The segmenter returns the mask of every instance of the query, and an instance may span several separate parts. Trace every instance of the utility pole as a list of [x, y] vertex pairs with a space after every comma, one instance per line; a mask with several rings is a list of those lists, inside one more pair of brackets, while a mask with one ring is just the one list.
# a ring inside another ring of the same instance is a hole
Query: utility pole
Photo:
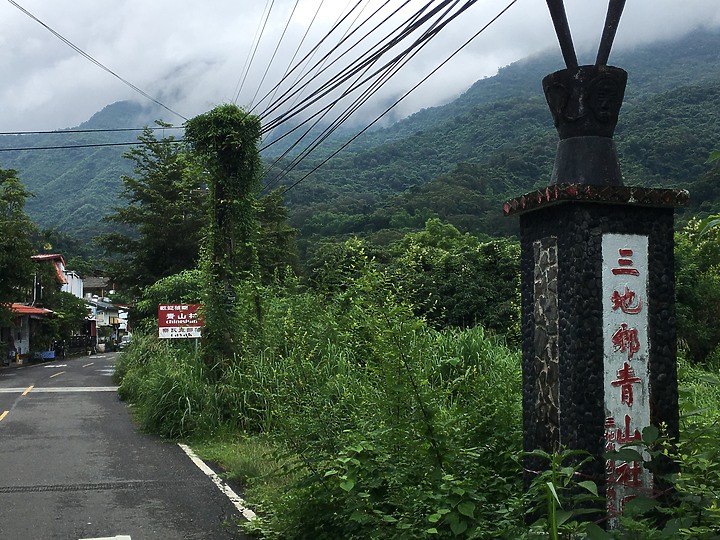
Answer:
[[257, 146], [261, 135], [260, 119], [231, 104], [226, 104], [191, 119], [186, 124], [186, 139], [193, 150], [200, 158], [208, 174], [208, 187], [211, 200], [209, 218], [201, 253], [201, 267], [205, 278], [203, 347], [201, 351], [206, 364], [213, 366], [223, 366], [241, 353], [241, 344], [237, 342], [238, 322], [236, 314], [236, 287], [244, 280], [257, 279], [256, 225], [254, 202], [260, 186], [260, 158]]

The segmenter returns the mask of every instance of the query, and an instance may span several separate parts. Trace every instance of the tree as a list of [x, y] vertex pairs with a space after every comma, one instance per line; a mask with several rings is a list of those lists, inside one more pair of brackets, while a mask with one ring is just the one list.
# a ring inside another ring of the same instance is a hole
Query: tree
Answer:
[[172, 136], [157, 139], [152, 129], [146, 127], [138, 139], [142, 144], [126, 153], [124, 157], [135, 162], [134, 176], [122, 176], [123, 188], [121, 197], [127, 200], [127, 206], [114, 208], [115, 212], [104, 219], [122, 226], [124, 230], [100, 236], [97, 241], [110, 253], [118, 256], [109, 263], [110, 272], [129, 294], [138, 295], [141, 289], [154, 283], [162, 278], [194, 267], [198, 261], [200, 241], [203, 227], [206, 221], [204, 179], [199, 168], [184, 148]]
[[307, 263], [308, 280], [311, 286], [320, 293], [329, 297], [347, 289], [351, 282], [359, 278], [375, 264], [382, 265], [387, 263], [388, 257], [387, 251], [363, 239], [353, 237], [343, 242], [326, 242], [319, 244]]
[[54, 341], [61, 341], [79, 333], [82, 329], [88, 314], [87, 304], [81, 299], [68, 292], [61, 291], [59, 285], [55, 284], [55, 286], [50, 294], [46, 294], [42, 306], [53, 311], [53, 316], [42, 320], [37, 331], [33, 337], [33, 348], [37, 350], [47, 350], [51, 348]]
[[[720, 366], [720, 329], [716, 323], [717, 313], [720, 306], [720, 214], [712, 214], [703, 220], [693, 219], [689, 222], [681, 233], [675, 235], [676, 298], [677, 330], [680, 346], [692, 361], [709, 363], [716, 367]], [[720, 170], [720, 151], [713, 151], [706, 162], [712, 165], [712, 170], [706, 175], [712, 184], [717, 184], [717, 175]]]
[[[255, 203], [260, 184], [260, 158], [257, 146], [261, 135], [261, 126], [259, 118], [246, 112], [234, 105], [226, 104], [191, 119], [186, 124], [185, 139], [207, 172], [209, 197], [209, 219], [205, 231], [201, 265], [206, 281], [205, 310], [205, 327], [203, 353], [205, 362], [212, 365], [229, 360], [240, 349], [234, 337], [237, 324], [232, 307], [236, 294], [235, 287], [241, 279], [258, 280], [259, 266], [256, 247], [257, 227]], [[258, 317], [261, 316], [259, 296], [256, 296]]]
[[282, 195], [280, 190], [275, 190], [266, 196], [259, 199], [256, 206], [256, 213], [259, 226], [257, 243], [259, 264], [263, 281], [266, 283], [273, 279], [278, 274], [284, 272], [289, 266], [296, 274], [300, 263], [297, 251], [296, 238], [298, 231], [288, 225], [288, 209], [283, 203]]
[[519, 250], [518, 243], [507, 239], [483, 242], [468, 234], [462, 234], [451, 225], [443, 223], [436, 219], [430, 219], [424, 231], [409, 234], [394, 247], [399, 253], [395, 263], [398, 281], [406, 286], [418, 313], [426, 317], [437, 326], [466, 328], [479, 325], [497, 334], [502, 334], [512, 340], [519, 340], [520, 305]]
[[176, 274], [162, 278], [152, 285], [143, 290], [142, 297], [130, 314], [133, 328], [149, 332], [157, 331], [158, 306], [162, 304], [195, 303], [201, 303], [203, 285], [202, 274], [200, 270], [186, 270]]
[[54, 227], [41, 230], [34, 235], [33, 242], [37, 252], [41, 251], [47, 253], [62, 253], [67, 263], [66, 267], [71, 268], [83, 277], [107, 275], [104, 267], [105, 263], [98, 255], [98, 246], [93, 242], [86, 242]]
[[717, 364], [720, 360], [720, 328], [717, 323], [717, 314], [720, 309], [720, 229], [716, 227], [707, 228], [703, 231], [703, 222], [692, 219], [681, 233], [675, 235], [676, 299], [677, 330], [680, 347], [685, 350], [689, 358], [696, 362], [709, 362]]
[[10, 316], [10, 304], [19, 300], [22, 295], [21, 291], [31, 287], [33, 272], [31, 235], [34, 230], [34, 226], [24, 211], [25, 201], [31, 195], [23, 186], [16, 176], [16, 171], [11, 169], [6, 170], [0, 169], [0, 321], [7, 323]]
[[81, 299], [68, 292], [60, 291], [52, 308], [58, 322], [58, 338], [62, 340], [66, 339], [78, 333], [82, 330], [88, 314], [88, 305]]
[[219, 278], [224, 281], [255, 271], [256, 255], [255, 244], [257, 229], [254, 205], [255, 199], [260, 187], [260, 159], [257, 147], [261, 133], [261, 125], [258, 117], [247, 113], [235, 105], [226, 104], [187, 121], [185, 139], [204, 167], [207, 173], [210, 204], [210, 217], [206, 234], [207, 246], [212, 252], [208, 254], [214, 265]]

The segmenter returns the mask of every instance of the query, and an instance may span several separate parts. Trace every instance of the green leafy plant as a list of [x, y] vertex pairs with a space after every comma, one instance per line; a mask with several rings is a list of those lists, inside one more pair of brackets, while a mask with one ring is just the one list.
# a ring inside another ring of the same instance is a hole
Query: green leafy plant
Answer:
[[585, 451], [565, 449], [552, 454], [538, 449], [526, 455], [547, 460], [548, 465], [546, 469], [537, 473], [533, 479], [528, 494], [529, 499], [535, 502], [527, 508], [530, 515], [542, 515], [533, 526], [548, 533], [550, 540], [558, 540], [561, 536], [569, 538], [586, 531], [592, 516], [597, 518], [600, 513], [597, 507], [602, 507], [596, 483], [591, 479], [583, 479], [582, 468], [593, 458]]

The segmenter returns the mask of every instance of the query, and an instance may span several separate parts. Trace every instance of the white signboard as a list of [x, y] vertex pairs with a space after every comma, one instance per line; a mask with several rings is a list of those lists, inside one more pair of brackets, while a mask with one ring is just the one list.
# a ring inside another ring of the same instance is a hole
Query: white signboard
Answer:
[[159, 338], [164, 339], [171, 339], [194, 338], [201, 338], [201, 327], [166, 327], [159, 329]]
[[[624, 444], [640, 441], [643, 429], [650, 425], [648, 360], [650, 348], [648, 336], [648, 278], [649, 274], [648, 237], [636, 235], [606, 234], [602, 238], [603, 273], [604, 396], [605, 412], [605, 447], [607, 451], [617, 450]], [[624, 505], [630, 500], [640, 495], [649, 495], [652, 488], [652, 476], [644, 467], [642, 462], [606, 461], [607, 510], [611, 520], [623, 511]]]

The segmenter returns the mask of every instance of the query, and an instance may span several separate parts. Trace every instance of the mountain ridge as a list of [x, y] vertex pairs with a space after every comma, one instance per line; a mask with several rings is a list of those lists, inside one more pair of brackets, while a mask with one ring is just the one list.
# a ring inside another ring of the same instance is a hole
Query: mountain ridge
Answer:
[[[287, 193], [293, 223], [305, 236], [317, 235], [318, 215], [342, 216], [343, 225], [337, 234], [375, 234], [392, 221], [391, 216], [372, 224], [378, 213], [398, 213], [394, 222], [402, 222], [410, 200], [416, 200], [421, 186], [464, 170], [463, 175], [485, 175], [497, 182], [484, 194], [499, 203], [501, 198], [548, 182], [557, 139], [541, 88], [541, 77], [562, 67], [559, 52], [524, 59], [500, 69], [496, 76], [480, 79], [459, 97], [446, 105], [422, 110], [385, 128], [369, 131], [321, 168]], [[720, 109], [716, 90], [720, 87], [720, 30], [700, 30], [682, 38], [614, 53], [611, 62], [627, 70], [630, 76], [616, 137], [625, 178], [641, 184], [665, 185], [697, 180], [708, 169], [704, 162], [709, 151], [720, 145], [716, 110]], [[85, 239], [106, 231], [108, 226], [100, 219], [120, 203], [121, 175], [131, 173], [131, 163], [121, 158], [136, 135], [131, 132], [96, 132], [0, 137], [0, 167], [16, 169], [22, 182], [37, 196], [27, 201], [28, 214], [43, 228], [56, 228]], [[138, 128], [164, 116], [160, 107], [132, 102], [118, 102], [107, 106], [73, 130]], [[350, 136], [345, 129], [303, 162], [280, 182], [287, 186], [297, 183]], [[9, 152], [12, 148], [91, 145], [108, 143], [116, 146]], [[478, 233], [480, 224], [493, 222], [488, 213], [473, 225], [466, 211], [461, 221], [466, 229]], [[282, 144], [264, 154], [267, 163], [272, 163], [282, 151]], [[487, 229], [488, 233], [507, 233], [504, 227]], [[264, 181], [271, 182], [278, 171], [273, 169]], [[451, 217], [428, 207], [430, 213]], [[332, 222], [320, 229], [331, 232]], [[289, 158], [283, 158], [278, 165], [287, 165]], [[661, 157], [674, 156], [671, 164]], [[475, 165], [463, 170], [463, 162]]]

